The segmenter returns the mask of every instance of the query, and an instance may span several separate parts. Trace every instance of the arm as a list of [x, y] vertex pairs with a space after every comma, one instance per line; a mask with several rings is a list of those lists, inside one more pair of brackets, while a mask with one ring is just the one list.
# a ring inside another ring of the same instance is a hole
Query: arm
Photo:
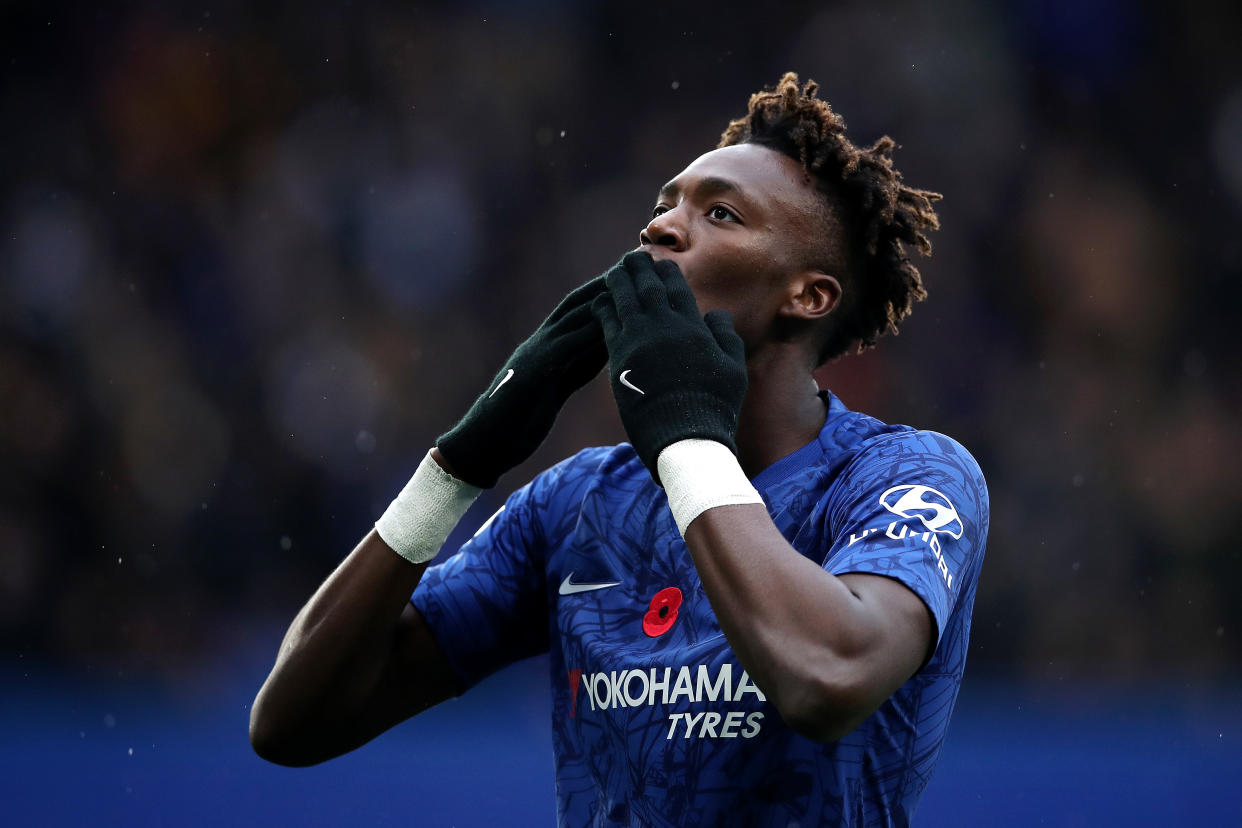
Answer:
[[408, 600], [428, 564], [413, 564], [396, 554], [373, 529], [319, 588], [294, 619], [280, 647], [276, 663], [255, 699], [250, 718], [250, 741], [257, 754], [270, 761], [295, 767], [314, 764], [354, 749], [394, 725], [456, 693], [455, 680], [428, 627]]
[[[809, 738], [828, 742], [852, 730], [919, 669], [934, 644], [935, 627], [929, 610], [915, 593], [895, 580], [861, 573], [835, 577], [795, 551], [773, 524], [762, 501], [737, 462], [734, 436], [747, 382], [744, 348], [727, 315], [715, 310], [699, 318], [694, 297], [674, 263], [630, 253], [626, 269], [608, 274], [609, 293], [593, 303], [609, 348], [614, 393], [624, 425], [639, 456], [667, 491], [671, 507], [719, 623], [739, 660], [790, 726]], [[617, 374], [622, 371], [643, 378], [637, 394]]]
[[516, 351], [459, 423], [445, 435], [376, 525], [299, 612], [285, 635], [273, 670], [258, 693], [251, 712], [250, 739], [257, 754], [271, 761], [288, 765], [311, 765], [354, 749], [390, 727], [461, 690], [421, 614], [408, 602], [428, 565], [480, 488], [493, 486], [501, 474], [529, 457], [548, 434], [559, 410], [569, 396], [599, 372], [606, 358], [602, 334], [590, 311], [590, 302], [605, 289], [602, 276], [573, 291]]
[[689, 524], [684, 537], [716, 616], [739, 661], [793, 729], [817, 741], [836, 741], [857, 726], [919, 669], [934, 643], [935, 627], [929, 609], [912, 591], [894, 579], [867, 574], [832, 575], [793, 549], [773, 524], [762, 503], [709, 508]]

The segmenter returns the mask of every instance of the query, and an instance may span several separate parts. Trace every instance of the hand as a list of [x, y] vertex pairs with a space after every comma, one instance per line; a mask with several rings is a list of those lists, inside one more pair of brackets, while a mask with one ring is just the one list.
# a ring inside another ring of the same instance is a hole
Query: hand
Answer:
[[659, 484], [656, 462], [661, 450], [673, 443], [687, 438], [712, 439], [724, 444], [736, 455], [736, 428], [747, 385], [744, 345], [732, 326], [731, 314], [715, 310], [700, 318], [695, 298], [674, 261], [654, 262], [646, 252], [630, 252], [606, 274], [607, 293], [596, 297], [590, 308], [600, 323], [607, 346], [612, 387], [625, 429], [641, 459]]
[[438, 438], [435, 445], [457, 478], [484, 489], [494, 486], [500, 475], [530, 457], [549, 433], [561, 407], [570, 396], [601, 371], [607, 358], [602, 332], [591, 311], [591, 302], [605, 292], [604, 276], [599, 276], [571, 292], [528, 339], [519, 345], [483, 395], [476, 400], [463, 418], [448, 432]]

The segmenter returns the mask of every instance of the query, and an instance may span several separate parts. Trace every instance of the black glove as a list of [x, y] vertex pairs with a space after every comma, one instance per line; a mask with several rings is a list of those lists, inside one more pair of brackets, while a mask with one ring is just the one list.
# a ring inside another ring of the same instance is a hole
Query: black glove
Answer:
[[639, 456], [658, 484], [656, 461], [661, 449], [684, 438], [716, 439], [737, 453], [735, 438], [739, 413], [748, 386], [743, 342], [733, 329], [730, 313], [715, 310], [700, 318], [694, 296], [674, 261], [654, 262], [646, 252], [631, 252], [606, 274], [607, 294], [597, 297], [590, 308], [602, 326], [609, 356], [611, 383], [623, 424]]
[[591, 311], [591, 301], [605, 293], [605, 283], [602, 275], [572, 291], [530, 337], [517, 348], [490, 385], [458, 423], [435, 441], [439, 451], [459, 479], [484, 489], [495, 485], [500, 475], [530, 457], [547, 436], [564, 401], [601, 371], [608, 357], [600, 327]]

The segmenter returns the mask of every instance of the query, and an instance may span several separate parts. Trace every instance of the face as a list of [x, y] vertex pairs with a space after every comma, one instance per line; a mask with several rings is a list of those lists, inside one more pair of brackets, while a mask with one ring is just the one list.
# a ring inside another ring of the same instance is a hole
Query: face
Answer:
[[735, 328], [750, 350], [762, 342], [782, 306], [788, 301], [790, 279], [810, 266], [808, 251], [820, 225], [821, 199], [798, 162], [776, 151], [749, 143], [717, 149], [699, 158], [661, 189], [651, 221], [640, 234], [640, 248], [656, 259], [675, 260], [694, 293], [701, 313], [720, 308], [733, 313]]

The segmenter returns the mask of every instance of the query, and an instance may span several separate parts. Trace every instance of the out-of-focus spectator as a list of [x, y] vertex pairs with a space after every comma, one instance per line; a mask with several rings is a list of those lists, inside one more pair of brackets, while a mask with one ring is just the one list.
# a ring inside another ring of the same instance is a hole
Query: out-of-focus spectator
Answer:
[[[945, 192], [936, 257], [924, 268], [931, 295], [897, 340], [820, 373], [854, 408], [954, 434], [982, 461], [993, 494], [992, 542], [977, 604], [972, 669], [1015, 674], [1137, 676], [1161, 669], [1212, 677], [1242, 657], [1240, 465], [1237, 306], [1242, 255], [1242, 73], [1225, 3], [1211, 13], [1104, 2], [1021, 4], [1004, 12], [977, 0], [936, 7], [810, 4], [693, 18], [667, 8], [637, 16], [626, 4], [498, 4], [251, 7], [127, 6], [86, 16], [67, 6], [3, 11], [7, 64], [0, 86], [7, 149], [0, 159], [0, 574], [0, 638], [7, 650], [74, 668], [188, 677], [263, 624], [281, 624], [372, 521], [432, 441], [557, 296], [606, 267], [634, 243], [657, 187], [714, 140], [749, 92], [790, 68], [816, 79], [861, 142], [892, 132], [911, 183]], [[526, 469], [539, 469], [587, 444], [622, 439], [606, 384], [591, 385]]]

